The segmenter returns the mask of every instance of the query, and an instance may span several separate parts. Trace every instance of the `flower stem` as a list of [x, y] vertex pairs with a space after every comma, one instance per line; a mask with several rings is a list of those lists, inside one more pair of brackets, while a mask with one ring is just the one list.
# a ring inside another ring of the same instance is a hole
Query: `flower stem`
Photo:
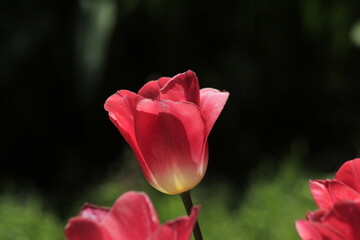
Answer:
[[[190, 191], [188, 191], [180, 194], [182, 200], [188, 215], [190, 216], [191, 210], [193, 206], [193, 203], [191, 198]], [[197, 219], [193, 230], [193, 232], [195, 240], [201, 240], [203, 239], [200, 228], [198, 221]]]

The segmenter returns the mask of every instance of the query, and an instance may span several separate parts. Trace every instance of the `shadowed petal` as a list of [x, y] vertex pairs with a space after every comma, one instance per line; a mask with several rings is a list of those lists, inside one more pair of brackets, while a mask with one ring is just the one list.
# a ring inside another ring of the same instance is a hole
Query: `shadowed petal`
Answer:
[[160, 91], [160, 89], [172, 78], [166, 77], [162, 77], [157, 80], [151, 81], [150, 81], [143, 86], [138, 92], [138, 94], [146, 98], [154, 99], [159, 97]]
[[200, 109], [205, 122], [205, 136], [207, 137], [221, 112], [229, 96], [229, 92], [221, 92], [215, 89], [209, 88], [205, 88], [200, 90]]
[[312, 221], [320, 221], [323, 216], [327, 213], [327, 210], [321, 209], [319, 209], [313, 212], [308, 211], [306, 214], [306, 219]]
[[163, 100], [161, 101], [145, 99], [138, 103], [136, 111], [135, 124], [136, 137], [139, 146], [151, 172], [156, 179], [158, 186], [154, 186], [161, 191], [172, 194], [176, 194], [188, 190], [198, 184], [205, 172], [207, 164], [207, 159], [202, 158], [206, 156], [203, 152], [206, 148], [206, 140], [204, 137], [204, 123], [199, 109], [196, 105], [186, 102], [175, 102]]
[[360, 201], [338, 201], [334, 206], [328, 214], [324, 217], [322, 221], [324, 225], [331, 226], [336, 229], [343, 234], [344, 238], [343, 239], [351, 240], [355, 240], [360, 239]]
[[356, 159], [349, 161], [345, 162], [341, 167], [336, 174], [335, 179], [336, 179], [342, 182], [355, 190], [360, 193], [360, 158], [356, 158]]

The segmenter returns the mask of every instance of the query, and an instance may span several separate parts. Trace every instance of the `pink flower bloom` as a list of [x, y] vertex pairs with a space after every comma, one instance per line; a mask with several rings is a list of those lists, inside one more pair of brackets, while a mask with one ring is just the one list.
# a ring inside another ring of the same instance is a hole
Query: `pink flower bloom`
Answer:
[[338, 202], [334, 204], [332, 208], [328, 210], [318, 210], [314, 212], [309, 212], [307, 215], [307, 220], [300, 220], [296, 221], [296, 228], [298, 233], [302, 240], [356, 240], [360, 239], [360, 201], [350, 201], [344, 200]]
[[314, 180], [310, 181], [310, 187], [311, 193], [316, 203], [319, 208], [327, 210], [332, 208], [333, 204], [341, 200], [353, 200], [360, 199], [360, 158], [358, 158], [353, 160], [345, 162], [342, 166], [337, 172], [334, 180]]
[[190, 190], [198, 184], [205, 174], [208, 162], [208, 136], [215, 122], [222, 110], [228, 98], [229, 93], [210, 88], [199, 89], [198, 79], [193, 71], [187, 71], [171, 78], [163, 77], [155, 81], [150, 81], [139, 90], [138, 94], [125, 90], [121, 90], [108, 98], [104, 106], [109, 113], [110, 118], [135, 153], [141, 168], [146, 178], [151, 185], [160, 191], [169, 194], [178, 194]]
[[67, 240], [163, 240], [167, 239], [176, 240], [189, 240], [200, 208], [194, 206], [189, 217], [180, 217], [174, 220], [166, 222], [164, 225], [160, 225], [158, 217], [154, 208], [149, 198], [145, 193], [133, 192], [127, 192], [117, 199], [112, 208], [108, 209], [86, 204], [83, 207], [79, 215], [70, 219], [65, 229], [65, 235]]

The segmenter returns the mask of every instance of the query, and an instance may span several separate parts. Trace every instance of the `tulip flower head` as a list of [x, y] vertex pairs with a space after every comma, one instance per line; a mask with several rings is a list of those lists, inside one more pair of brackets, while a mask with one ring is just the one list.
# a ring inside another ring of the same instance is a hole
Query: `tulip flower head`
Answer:
[[300, 220], [296, 221], [296, 228], [298, 233], [302, 240], [356, 240], [360, 239], [360, 201], [353, 201], [343, 200], [334, 204], [329, 210], [325, 210], [321, 209], [314, 212], [309, 212], [307, 215], [307, 220]]
[[360, 158], [345, 162], [337, 172], [334, 180], [310, 180], [310, 190], [316, 204], [320, 209], [319, 209], [314, 212], [308, 212], [306, 216], [306, 220], [300, 220], [296, 221], [296, 228], [298, 233], [302, 240], [355, 240], [360, 239]]
[[180, 240], [189, 240], [200, 208], [194, 206], [189, 217], [185, 216], [167, 222], [163, 225], [160, 224], [155, 210], [149, 198], [145, 193], [135, 192], [127, 192], [118, 198], [114, 204], [110, 209], [99, 207], [93, 205], [85, 204], [78, 216], [70, 219], [65, 229], [65, 235], [67, 240], [163, 240], [167, 239]]
[[158, 190], [167, 194], [178, 194], [190, 190], [200, 182], [205, 174], [208, 162], [208, 136], [215, 122], [222, 110], [230, 93], [210, 88], [199, 89], [198, 79], [193, 71], [187, 71], [171, 78], [163, 77], [155, 81], [150, 81], [139, 90], [137, 94], [126, 90], [121, 90], [109, 97], [105, 103], [104, 107], [108, 112], [111, 120], [131, 147], [137, 158], [143, 173], [150, 184]]

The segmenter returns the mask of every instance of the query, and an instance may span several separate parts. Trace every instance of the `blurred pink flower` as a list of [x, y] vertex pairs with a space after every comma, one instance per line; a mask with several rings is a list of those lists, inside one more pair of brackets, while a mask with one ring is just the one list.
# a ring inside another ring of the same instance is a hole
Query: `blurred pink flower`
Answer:
[[310, 190], [315, 202], [319, 208], [327, 210], [332, 208], [333, 204], [341, 200], [353, 200], [360, 199], [360, 158], [357, 158], [350, 161], [345, 162], [337, 172], [334, 180], [311, 180], [309, 186], [310, 184]]
[[151, 185], [160, 191], [169, 194], [178, 194], [190, 190], [198, 184], [205, 174], [208, 162], [208, 136], [214, 124], [228, 99], [229, 93], [210, 88], [199, 89], [198, 80], [194, 72], [188, 71], [172, 77], [162, 77], [155, 81], [150, 81], [139, 90], [138, 94], [125, 90], [121, 90], [109, 97], [105, 103], [104, 107], [109, 113], [110, 118], [135, 153], [141, 168], [146, 178]]
[[87, 204], [84, 205], [79, 215], [70, 219], [65, 229], [65, 235], [67, 240], [168, 240], [189, 240], [199, 211], [199, 206], [193, 207], [189, 217], [185, 216], [167, 222], [163, 225], [160, 224], [157, 214], [149, 198], [145, 193], [135, 192], [127, 192], [118, 198], [114, 204], [110, 209]]
[[308, 212], [307, 216], [307, 220], [300, 220], [296, 221], [296, 228], [298, 233], [302, 240], [360, 240], [360, 201], [353, 201], [343, 200], [334, 204], [332, 208], [325, 210], [321, 209], [314, 212]]

